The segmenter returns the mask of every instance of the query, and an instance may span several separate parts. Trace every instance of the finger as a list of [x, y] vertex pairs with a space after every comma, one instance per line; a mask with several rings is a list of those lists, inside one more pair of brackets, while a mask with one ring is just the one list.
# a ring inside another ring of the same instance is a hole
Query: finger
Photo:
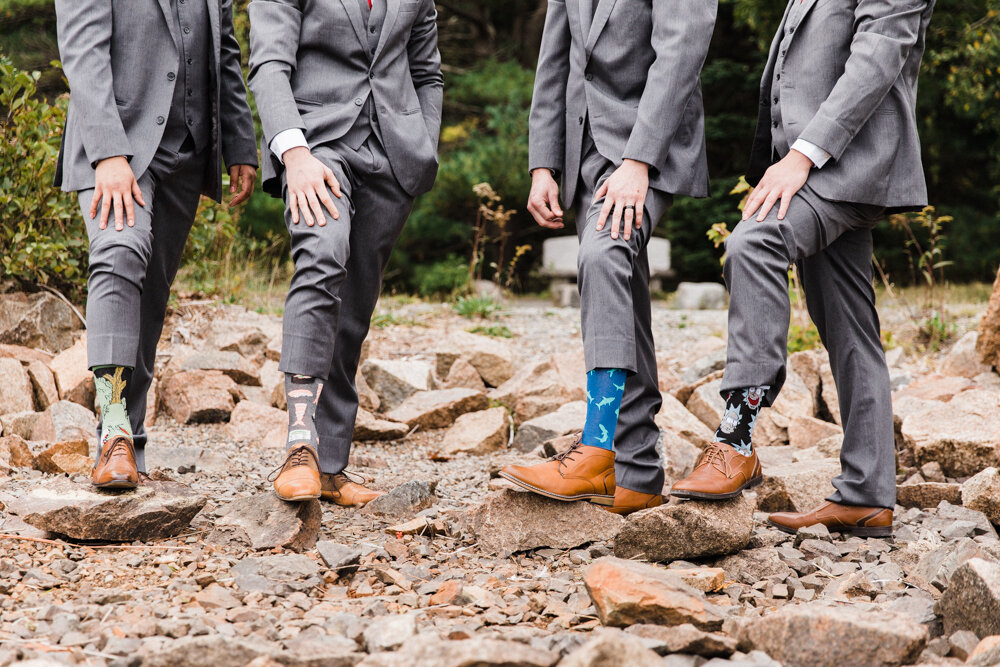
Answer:
[[115, 227], [116, 231], [122, 231], [124, 228], [124, 216], [122, 194], [120, 193], [115, 193], [113, 199], [115, 222]]
[[623, 202], [615, 202], [615, 203], [612, 215], [611, 239], [618, 239], [621, 227]]
[[761, 206], [758, 214], [756, 218], [758, 222], [763, 222], [769, 214], [780, 194], [777, 190], [769, 192], [766, 198]]
[[641, 228], [642, 224], [644, 209], [644, 203], [637, 203], [634, 213], [635, 213], [635, 225], [636, 229]]
[[331, 168], [326, 167], [324, 172], [326, 181], [337, 198], [342, 198], [342, 193], [339, 182]]
[[299, 219], [298, 204], [297, 193], [291, 192], [288, 196], [288, 204], [289, 210], [291, 214], [293, 224], [299, 224]]
[[558, 202], [558, 192], [553, 190], [548, 193], [548, 207], [557, 218], [562, 218], [564, 214]]
[[231, 195], [236, 192], [237, 185], [239, 178], [239, 168], [234, 166], [230, 168], [229, 172], [230, 178], [230, 182], [229, 191]]
[[322, 204], [330, 213], [331, 217], [335, 220], [339, 219], [339, 213], [334, 202], [328, 193], [325, 187], [319, 192], [319, 199]]
[[593, 201], [596, 202], [607, 195], [608, 189], [608, 179], [606, 179], [601, 185], [595, 193]]
[[252, 192], [253, 182], [251, 178], [241, 172], [240, 179], [240, 191], [231, 201], [230, 206], [235, 206], [243, 203], [248, 200]]
[[743, 220], [746, 220], [753, 216], [767, 192], [766, 186], [761, 186], [759, 185], [753, 192], [744, 206], [742, 217]]
[[133, 180], [132, 189], [132, 195], [134, 199], [140, 206], [145, 207], [146, 205], [142, 193], [141, 189], [137, 181]]
[[[94, 193], [92, 198], [91, 205], [89, 211], [89, 218], [94, 219], [97, 214], [98, 205], [101, 198], [100, 189], [99, 187], [95, 187]], [[102, 225], [101, 229], [105, 228]]]
[[788, 209], [793, 195], [787, 192], [782, 194], [781, 201], [777, 217], [778, 220], [783, 220]]
[[624, 210], [623, 217], [623, 236], [626, 241], [630, 240], [632, 231], [634, 224], [634, 205], [630, 205], [633, 206]]
[[[315, 191], [316, 190], [307, 193], [307, 198], [311, 211], [315, 218], [319, 226], [326, 226], [326, 216], [325, 216], [321, 205]], [[321, 186], [324, 190], [325, 190], [325, 186]]]
[[554, 215], [548, 206], [546, 201], [542, 198], [536, 195], [529, 199], [529, 209], [534, 217], [541, 222], [541, 221], [550, 222], [554, 220]]
[[111, 197], [106, 195], [102, 196], [101, 213], [100, 229], [103, 230], [107, 228], [111, 207]]
[[300, 214], [307, 225], [311, 227], [315, 225], [315, 222], [309, 210], [307, 198], [304, 192], [299, 192], [297, 196]]
[[133, 198], [130, 193], [127, 194], [123, 195], [124, 206], [127, 218], [127, 223], [129, 227], [135, 227], [135, 218]]
[[612, 209], [613, 205], [612, 200], [605, 198], [599, 217], [596, 228], [599, 231], [603, 230], [607, 221], [607, 218]]

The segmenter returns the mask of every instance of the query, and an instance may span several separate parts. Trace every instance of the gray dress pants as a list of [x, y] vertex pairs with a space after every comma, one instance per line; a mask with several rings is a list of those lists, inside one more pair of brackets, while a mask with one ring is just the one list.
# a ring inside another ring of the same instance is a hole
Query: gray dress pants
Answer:
[[809, 312], [828, 351], [839, 398], [844, 435], [841, 457], [842, 473], [832, 482], [836, 490], [828, 499], [841, 504], [893, 508], [895, 501], [895, 454], [890, 381], [880, 337], [880, 327], [872, 281], [872, 228], [886, 214], [882, 207], [831, 201], [821, 197], [806, 184], [794, 197], [784, 220], [777, 220], [777, 205], [762, 223], [752, 218], [738, 224], [726, 243], [725, 280], [730, 293], [727, 364], [722, 384], [723, 393], [748, 386], [771, 385], [764, 404], [771, 405], [784, 383], [790, 308], [787, 273], [792, 262], [797, 265]]
[[[178, 270], [187, 238], [197, 210], [209, 151], [195, 152], [192, 141], [185, 141], [177, 151], [159, 148], [146, 172], [138, 180], [147, 207], [135, 206], [135, 225], [119, 231], [115, 229], [113, 209], [106, 229], [99, 229], [99, 216], [92, 219], [88, 216], [94, 189], [79, 191], [79, 200], [90, 243], [88, 295], [86, 308], [88, 361], [89, 368], [114, 365], [134, 368], [132, 379], [124, 393], [133, 432], [138, 470], [145, 472], [144, 450], [148, 438], [144, 427], [147, 395], [153, 376], [156, 350], [162, 329], [171, 286]], [[97, 432], [100, 441], [100, 423]]]
[[342, 200], [332, 196], [341, 218], [335, 221], [327, 215], [327, 225], [308, 227], [303, 221], [293, 225], [287, 205], [285, 218], [290, 237], [295, 270], [285, 304], [280, 371], [325, 379], [316, 414], [321, 470], [326, 473], [340, 473], [348, 464], [358, 403], [355, 379], [362, 347], [381, 290], [383, 270], [413, 205], [413, 198], [403, 190], [393, 174], [383, 147], [374, 134], [356, 151], [341, 141], [312, 148], [312, 154], [333, 170], [341, 186]]
[[642, 228], [633, 229], [631, 240], [612, 239], [610, 220], [602, 231], [596, 229], [603, 200], [593, 201], [595, 192], [615, 170], [615, 165], [598, 152], [589, 134], [585, 131], [580, 180], [576, 205], [580, 246], [578, 258], [578, 284], [581, 300], [582, 331], [587, 371], [597, 368], [617, 368], [629, 371], [614, 442], [616, 485], [641, 493], [660, 494], [664, 483], [664, 472], [656, 447], [660, 432], [654, 421], [662, 403], [658, 385], [655, 349], [651, 325], [651, 302], [649, 288], [649, 266], [646, 249], [654, 228], [673, 201], [671, 195], [650, 188], [646, 197]]

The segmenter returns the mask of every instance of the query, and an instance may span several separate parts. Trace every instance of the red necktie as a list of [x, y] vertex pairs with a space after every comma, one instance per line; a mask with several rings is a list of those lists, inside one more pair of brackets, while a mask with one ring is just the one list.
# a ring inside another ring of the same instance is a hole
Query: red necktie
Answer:
[[372, 8], [372, 0], [368, 0], [369, 9], [371, 10]]

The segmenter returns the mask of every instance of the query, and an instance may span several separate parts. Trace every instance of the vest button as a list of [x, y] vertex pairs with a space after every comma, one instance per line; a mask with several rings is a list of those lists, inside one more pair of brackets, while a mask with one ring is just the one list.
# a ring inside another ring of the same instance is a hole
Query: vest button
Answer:
[[773, 121], [772, 126], [774, 127], [772, 128], [777, 128], [779, 124], [778, 121]]
[[593, 79], [593, 75], [589, 73], [588, 72], [585, 76], [585, 79], [588, 81], [592, 81]]
[[162, 116], [158, 116], [156, 119], [156, 123], [159, 125], [163, 125], [166, 119]]
[[174, 72], [170, 72], [167, 74], [167, 78], [170, 82], [171, 81], [175, 80], [175, 76], [176, 76]]
[[578, 119], [578, 124], [582, 125], [584, 123], [584, 119], [581, 115]]
[[376, 27], [374, 26], [373, 25], [370, 29], [371, 34], [375, 34], [376, 32]]
[[776, 104], [778, 103], [779, 99], [776, 95], [773, 99], [773, 103]]
[[375, 77], [374, 73], [372, 72], [370, 72], [369, 75], [370, 80], [373, 80]]
[[354, 102], [356, 106], [360, 106], [363, 104], [363, 100], [360, 98], [356, 98], [354, 101]]

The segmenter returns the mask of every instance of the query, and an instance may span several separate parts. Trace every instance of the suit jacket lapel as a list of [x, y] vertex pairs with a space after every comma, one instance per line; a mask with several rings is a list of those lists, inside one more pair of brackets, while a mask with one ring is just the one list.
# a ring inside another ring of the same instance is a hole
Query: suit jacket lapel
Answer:
[[219, 0], [206, 0], [207, 7], [210, 20], [210, 27], [213, 50], [214, 60], [216, 68], [221, 68], [221, 46], [220, 41], [221, 37], [220, 12]]
[[170, 0], [157, 0], [160, 7], [175, 47], [179, 47], [179, 36], [177, 33], [177, 28], [173, 10], [170, 4]]
[[617, 0], [599, 0], [593, 19], [585, 46], [585, 50], [588, 57], [589, 57], [600, 34], [604, 28]]
[[348, 14], [353, 27], [362, 46], [367, 47], [366, 20], [362, 15], [360, 7], [357, 0], [340, 0]]
[[808, 14], [815, 5], [817, 0], [802, 0], [804, 6], [801, 9], [799, 20], [800, 25], [803, 22]]
[[593, 0], [577, 0], [581, 31], [585, 41], [586, 41], [589, 36], [593, 18]]
[[401, 0], [380, 0], [386, 2], [386, 13], [378, 44], [373, 55], [373, 62], [376, 60], [382, 51], [391, 32], [398, 15]]

